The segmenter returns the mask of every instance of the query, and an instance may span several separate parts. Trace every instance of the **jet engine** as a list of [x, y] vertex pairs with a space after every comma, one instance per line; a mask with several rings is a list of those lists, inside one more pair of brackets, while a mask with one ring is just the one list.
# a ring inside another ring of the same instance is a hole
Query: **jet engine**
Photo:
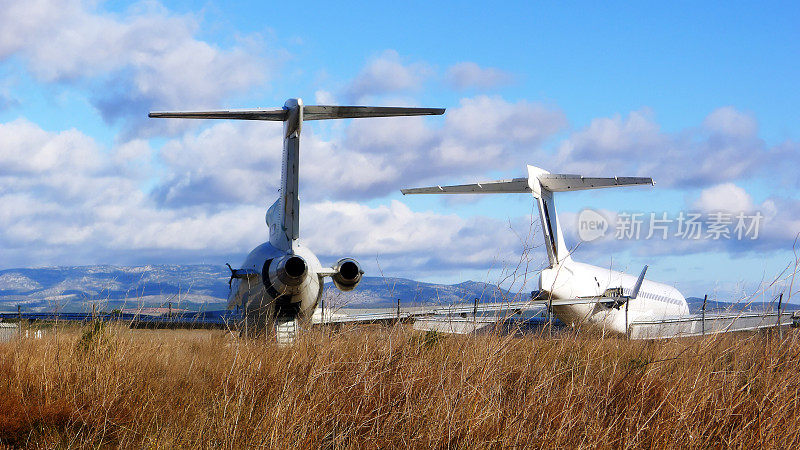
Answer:
[[355, 288], [362, 278], [364, 272], [357, 261], [349, 258], [343, 258], [338, 261], [335, 267], [336, 272], [332, 276], [333, 282], [337, 288], [343, 291], [349, 291]]
[[308, 274], [308, 266], [305, 259], [297, 255], [286, 255], [279, 258], [269, 259], [265, 262], [262, 271], [262, 280], [268, 291], [274, 297], [299, 292]]

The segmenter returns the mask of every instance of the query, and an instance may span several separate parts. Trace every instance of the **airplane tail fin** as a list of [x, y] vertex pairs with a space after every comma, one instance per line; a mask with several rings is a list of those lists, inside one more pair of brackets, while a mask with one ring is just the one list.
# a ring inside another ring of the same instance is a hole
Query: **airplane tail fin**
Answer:
[[563, 238], [563, 233], [557, 216], [554, 199], [554, 192], [562, 192], [636, 185], [654, 185], [652, 178], [646, 177], [587, 177], [571, 174], [552, 174], [540, 168], [528, 164], [528, 181], [533, 197], [537, 199], [542, 227], [551, 267], [571, 258]]
[[291, 250], [299, 236], [299, 141], [303, 121], [312, 120], [433, 115], [442, 115], [446, 110], [440, 108], [390, 107], [316, 105], [304, 105], [300, 98], [287, 99], [282, 109], [253, 109], [239, 110], [151, 112], [148, 117], [155, 118], [220, 119], [280, 121], [284, 123], [284, 139], [283, 166], [281, 184], [281, 195], [275, 205], [270, 210], [270, 243], [285, 251]]
[[519, 178], [481, 183], [447, 186], [437, 186], [406, 189], [400, 190], [404, 194], [466, 194], [489, 193], [531, 193], [537, 202], [546, 246], [551, 267], [570, 259], [569, 251], [564, 241], [562, 232], [557, 215], [553, 196], [554, 192], [561, 192], [633, 185], [654, 185], [652, 178], [638, 177], [584, 177], [579, 175], [565, 174], [552, 174], [540, 168], [528, 165], [528, 178]]

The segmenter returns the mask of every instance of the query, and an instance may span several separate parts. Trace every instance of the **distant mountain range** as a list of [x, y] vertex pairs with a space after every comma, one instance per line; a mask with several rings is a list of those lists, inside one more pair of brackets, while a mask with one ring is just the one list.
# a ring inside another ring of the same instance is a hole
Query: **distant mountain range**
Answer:
[[[205, 265], [161, 265], [126, 267], [99, 265], [91, 266], [38, 268], [30, 269], [10, 269], [0, 271], [0, 311], [16, 311], [18, 306], [24, 311], [35, 312], [49, 311], [76, 312], [90, 312], [94, 303], [102, 310], [110, 311], [116, 309], [171, 306], [176, 309], [199, 310], [214, 310], [225, 309], [227, 305], [229, 271], [225, 266]], [[528, 297], [529, 293], [511, 293], [492, 284], [470, 281], [451, 285], [427, 283], [400, 278], [365, 277], [355, 290], [343, 293], [327, 282], [324, 299], [329, 305], [363, 308], [395, 306], [398, 298], [403, 306], [472, 302], [476, 297], [481, 302], [496, 302], [506, 300], [521, 300]], [[707, 311], [748, 308], [745, 305], [708, 301]], [[702, 306], [703, 298], [688, 297], [691, 312], [699, 312]], [[787, 310], [800, 309], [799, 305], [785, 304]], [[763, 304], [757, 303], [749, 308], [760, 309]], [[776, 306], [767, 304], [768, 309]]]
[[[199, 310], [225, 309], [227, 305], [229, 271], [225, 266], [205, 265], [162, 265], [127, 267], [100, 265], [94, 266], [60, 267], [0, 270], [0, 311], [16, 311], [18, 306], [24, 311], [88, 312], [95, 303], [103, 310], [148, 307], [171, 306], [176, 309]], [[394, 306], [399, 298], [403, 306], [458, 303], [478, 298], [482, 303], [512, 299], [514, 295], [491, 284], [469, 281], [452, 285], [426, 283], [400, 278], [365, 277], [355, 290], [343, 293], [327, 282], [324, 299], [330, 305], [364, 308]]]

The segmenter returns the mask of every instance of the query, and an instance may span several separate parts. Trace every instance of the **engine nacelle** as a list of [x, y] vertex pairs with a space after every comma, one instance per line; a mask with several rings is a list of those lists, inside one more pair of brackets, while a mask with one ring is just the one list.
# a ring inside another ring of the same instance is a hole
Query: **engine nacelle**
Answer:
[[361, 280], [364, 272], [356, 260], [349, 258], [343, 258], [338, 261], [335, 267], [336, 272], [332, 276], [334, 284], [337, 288], [343, 291], [349, 291], [354, 289]]
[[286, 255], [279, 258], [269, 259], [265, 262], [262, 271], [262, 280], [267, 289], [268, 293], [274, 297], [298, 292], [301, 288], [308, 275], [308, 265], [304, 259], [297, 255]]

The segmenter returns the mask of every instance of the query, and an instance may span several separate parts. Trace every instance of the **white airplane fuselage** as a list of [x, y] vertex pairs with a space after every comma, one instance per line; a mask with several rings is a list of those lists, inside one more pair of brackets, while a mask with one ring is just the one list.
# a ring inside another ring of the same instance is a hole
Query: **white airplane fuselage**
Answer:
[[[253, 249], [242, 264], [240, 268], [257, 272], [254, 276], [238, 278], [233, 280], [228, 300], [230, 307], [243, 306], [247, 312], [255, 313], [259, 310], [263, 310], [268, 317], [275, 312], [275, 300], [285, 295], [291, 296], [287, 300], [288, 306], [292, 307], [296, 315], [296, 319], [302, 323], [308, 323], [322, 295], [323, 289], [323, 282], [322, 265], [312, 251], [298, 242], [292, 254], [288, 253], [275, 247], [271, 243], [266, 242]], [[305, 276], [300, 284], [287, 291], [285, 287], [279, 291], [269, 283], [264, 283], [264, 276], [263, 271], [267, 262], [276, 262], [291, 255], [298, 256], [304, 260], [307, 266]]]
[[[651, 320], [668, 316], [685, 315], [689, 313], [688, 305], [683, 295], [675, 287], [644, 279], [636, 298], [627, 300], [627, 309], [625, 303], [615, 306], [610, 302], [553, 306], [553, 314], [567, 325], [573, 326], [587, 322], [604, 330], [623, 334], [627, 332], [630, 323], [637, 320]], [[540, 298], [564, 299], [593, 298], [601, 300], [610, 290], [621, 288], [621, 295], [630, 296], [637, 281], [636, 277], [629, 274], [575, 261], [569, 258], [552, 267], [545, 269], [541, 272], [539, 280]]]

